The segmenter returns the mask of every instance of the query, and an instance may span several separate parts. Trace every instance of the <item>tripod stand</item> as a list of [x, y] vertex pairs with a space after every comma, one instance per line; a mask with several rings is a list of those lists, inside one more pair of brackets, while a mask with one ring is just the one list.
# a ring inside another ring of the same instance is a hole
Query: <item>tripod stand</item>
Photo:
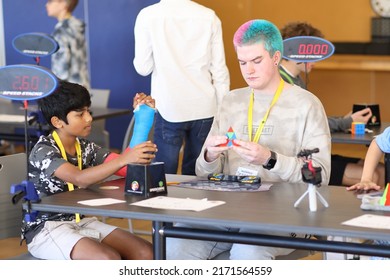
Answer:
[[317, 196], [324, 206], [328, 207], [329, 205], [322, 195], [318, 192], [317, 188], [322, 181], [321, 174], [321, 167], [313, 167], [311, 158], [313, 153], [319, 152], [319, 148], [316, 148], [312, 150], [304, 150], [300, 152], [297, 156], [300, 158], [304, 158], [305, 162], [301, 170], [302, 176], [304, 182], [308, 183], [308, 187], [304, 194], [295, 202], [294, 207], [298, 207], [298, 206], [305, 196], [308, 195], [309, 197], [309, 209], [313, 212], [317, 211]]

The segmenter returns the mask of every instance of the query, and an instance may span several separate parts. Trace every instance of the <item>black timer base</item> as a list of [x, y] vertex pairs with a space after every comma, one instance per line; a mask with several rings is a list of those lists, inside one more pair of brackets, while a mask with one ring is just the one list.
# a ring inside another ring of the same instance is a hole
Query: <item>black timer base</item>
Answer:
[[125, 185], [125, 194], [141, 196], [146, 197], [152, 197], [167, 194], [167, 187], [164, 166], [164, 162], [156, 162], [148, 165], [136, 164], [129, 164], [127, 167], [127, 173]]

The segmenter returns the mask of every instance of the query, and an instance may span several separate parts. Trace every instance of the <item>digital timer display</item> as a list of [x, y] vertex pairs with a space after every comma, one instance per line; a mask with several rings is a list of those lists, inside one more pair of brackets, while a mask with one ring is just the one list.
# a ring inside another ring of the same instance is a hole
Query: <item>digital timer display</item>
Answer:
[[0, 97], [1, 97], [13, 100], [35, 100], [46, 96], [52, 93], [57, 88], [58, 82], [57, 77], [44, 67], [32, 65], [11, 65], [0, 68]]
[[300, 62], [312, 62], [319, 61], [325, 59], [329, 57], [333, 54], [335, 49], [333, 44], [326, 40], [322, 38], [311, 36], [299, 36], [295, 37], [289, 38], [283, 41], [284, 50], [283, 57], [288, 60], [292, 60]]
[[25, 33], [17, 36], [13, 39], [12, 44], [15, 50], [26, 56], [41, 57], [48, 56], [56, 52], [59, 48], [58, 42], [50, 35], [43, 33]]

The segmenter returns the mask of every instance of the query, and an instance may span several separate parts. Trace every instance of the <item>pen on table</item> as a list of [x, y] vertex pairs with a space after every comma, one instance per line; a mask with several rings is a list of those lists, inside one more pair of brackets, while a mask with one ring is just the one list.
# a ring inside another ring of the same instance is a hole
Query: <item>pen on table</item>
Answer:
[[181, 183], [179, 182], [167, 182], [167, 186], [178, 185]]

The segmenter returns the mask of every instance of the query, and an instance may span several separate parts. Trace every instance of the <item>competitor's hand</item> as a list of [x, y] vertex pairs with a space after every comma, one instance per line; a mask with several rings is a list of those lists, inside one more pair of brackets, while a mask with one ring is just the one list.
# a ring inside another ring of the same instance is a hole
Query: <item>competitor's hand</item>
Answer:
[[362, 181], [358, 183], [346, 188], [346, 190], [351, 191], [363, 192], [367, 192], [371, 190], [375, 190], [377, 191], [381, 189], [381, 186], [379, 186], [375, 183], [371, 181]]
[[222, 153], [225, 151], [229, 150], [231, 147], [226, 146], [222, 146], [227, 143], [228, 139], [227, 136], [210, 136], [206, 139], [205, 144], [205, 148], [206, 146], [204, 157], [207, 162], [211, 162], [216, 160], [220, 155]]
[[151, 141], [147, 141], [134, 146], [134, 147], [125, 153], [121, 154], [121, 158], [122, 156], [126, 162], [126, 163], [130, 163], [149, 164], [155, 158], [155, 154], [157, 151], [157, 146], [153, 143]]
[[133, 108], [135, 109], [138, 105], [145, 104], [152, 108], [155, 108], [155, 101], [150, 95], [146, 95], [146, 94], [142, 92], [140, 93], [136, 93], [136, 94], [133, 99]]
[[370, 108], [365, 108], [365, 109], [358, 111], [352, 114], [351, 117], [354, 122], [364, 122], [366, 124], [372, 116], [372, 113]]
[[247, 162], [252, 164], [259, 165], [264, 165], [271, 155], [271, 153], [269, 149], [257, 143], [244, 141], [240, 140], [234, 140], [234, 143], [239, 144], [233, 146], [233, 150], [236, 151], [239, 156]]

